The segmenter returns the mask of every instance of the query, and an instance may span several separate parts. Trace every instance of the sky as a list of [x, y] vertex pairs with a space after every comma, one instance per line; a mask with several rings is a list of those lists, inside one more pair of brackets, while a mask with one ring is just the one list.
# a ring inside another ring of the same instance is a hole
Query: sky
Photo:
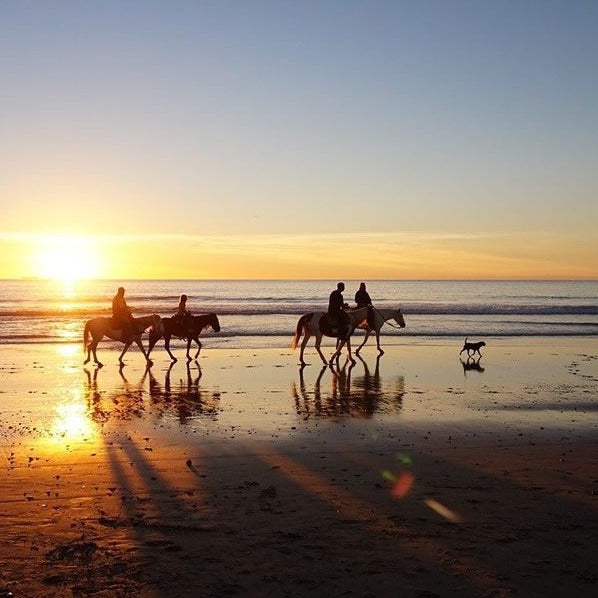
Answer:
[[598, 1], [566, 0], [364, 0], [58, 1], [4, 0], [0, 5], [0, 278], [42, 277], [171, 278], [526, 279], [598, 279]]

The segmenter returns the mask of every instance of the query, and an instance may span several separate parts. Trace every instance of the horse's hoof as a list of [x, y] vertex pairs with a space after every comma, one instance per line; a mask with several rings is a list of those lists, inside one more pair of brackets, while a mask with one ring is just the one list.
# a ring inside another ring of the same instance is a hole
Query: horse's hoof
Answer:
[[97, 362], [97, 364], [96, 364], [98, 368], [98, 369], [103, 367], [104, 365], [103, 363]]
[[153, 361], [148, 359], [147, 362], [147, 366], [149, 367], [153, 366]]

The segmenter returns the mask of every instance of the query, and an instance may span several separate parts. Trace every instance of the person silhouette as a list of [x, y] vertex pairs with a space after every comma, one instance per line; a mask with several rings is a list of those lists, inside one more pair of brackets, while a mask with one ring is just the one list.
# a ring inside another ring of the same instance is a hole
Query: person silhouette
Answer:
[[369, 293], [367, 291], [365, 282], [361, 282], [358, 290], [355, 295], [356, 309], [367, 307], [367, 322], [369, 327], [373, 329], [374, 315], [374, 311]]
[[189, 319], [191, 314], [187, 309], [186, 304], [188, 298], [186, 294], [181, 294], [177, 311], [173, 317], [173, 321], [175, 321], [179, 327], [183, 327], [183, 325], [187, 323]]
[[132, 311], [126, 303], [124, 287], [119, 287], [115, 295], [112, 300], [112, 317], [115, 328], [121, 328], [123, 339], [127, 339], [131, 337], [133, 332], [133, 322], [131, 313]]
[[175, 316], [182, 317], [186, 316], [190, 314], [186, 307], [186, 303], [188, 298], [186, 294], [182, 294], [180, 297], [178, 308], [176, 313]]
[[338, 282], [336, 289], [332, 291], [329, 297], [328, 312], [329, 321], [333, 327], [337, 326], [339, 336], [346, 336], [349, 325], [349, 318], [344, 309], [346, 305], [342, 294], [345, 289], [345, 286], [343, 282]]
[[372, 303], [370, 296], [366, 289], [366, 284], [363, 282], [361, 282], [358, 290], [355, 295], [355, 303], [357, 304], [357, 308], [366, 307]]

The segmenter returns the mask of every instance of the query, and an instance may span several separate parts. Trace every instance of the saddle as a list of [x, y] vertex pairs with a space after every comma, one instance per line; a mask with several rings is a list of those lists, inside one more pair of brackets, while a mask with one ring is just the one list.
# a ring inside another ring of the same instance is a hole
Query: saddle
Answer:
[[127, 336], [134, 335], [134, 333], [138, 331], [133, 321], [126, 322], [122, 317], [115, 316], [111, 316], [110, 327], [114, 330], [118, 330], [122, 332], [127, 328]]
[[114, 330], [121, 330], [123, 327], [122, 319], [114, 316], [110, 318], [110, 328]]
[[338, 338], [345, 339], [349, 336], [350, 330], [348, 325], [340, 325], [336, 318], [333, 318], [326, 314], [320, 317], [320, 319], [318, 324], [320, 332], [325, 335]]

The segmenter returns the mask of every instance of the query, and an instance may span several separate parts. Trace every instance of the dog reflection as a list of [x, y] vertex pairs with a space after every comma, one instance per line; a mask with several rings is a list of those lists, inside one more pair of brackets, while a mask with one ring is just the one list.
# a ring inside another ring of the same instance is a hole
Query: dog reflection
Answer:
[[480, 356], [476, 360], [472, 357], [468, 357], [466, 361], [460, 360], [463, 368], [464, 376], [466, 376], [468, 371], [474, 371], [483, 372], [486, 370], [480, 364]]
[[[394, 388], [384, 389], [380, 373], [380, 356], [378, 354], [373, 374], [364, 359], [356, 355], [363, 367], [364, 375], [354, 376], [357, 363], [346, 359], [345, 364], [328, 364], [321, 369], [314, 383], [312, 393], [308, 390], [304, 376], [304, 367], [299, 368], [299, 384], [293, 381], [292, 391], [297, 412], [306, 419], [313, 415], [330, 417], [345, 416], [360, 418], [370, 418], [378, 411], [396, 411], [401, 409], [404, 392], [404, 378], [400, 375]], [[328, 369], [330, 374], [330, 391], [322, 391], [322, 381]]]

